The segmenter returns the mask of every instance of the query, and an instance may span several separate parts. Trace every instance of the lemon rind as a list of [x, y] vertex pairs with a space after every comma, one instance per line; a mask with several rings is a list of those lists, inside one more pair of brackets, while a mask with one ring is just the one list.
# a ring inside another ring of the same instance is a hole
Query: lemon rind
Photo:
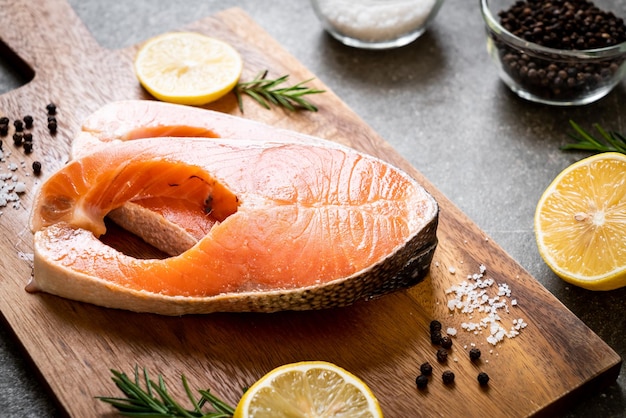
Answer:
[[540, 215], [541, 209], [545, 202], [554, 192], [558, 184], [560, 184], [564, 177], [580, 167], [588, 165], [602, 159], [616, 159], [626, 162], [626, 155], [616, 152], [599, 153], [578, 161], [567, 167], [558, 174], [542, 194], [537, 205], [534, 217], [534, 226], [536, 241], [540, 256], [551, 270], [564, 281], [588, 290], [614, 290], [626, 286], [626, 266], [621, 266], [600, 275], [586, 276], [574, 273], [567, 269], [562, 268], [549, 254], [548, 247], [543, 243], [540, 224]]
[[[188, 105], [204, 105], [219, 100], [231, 91], [237, 85], [243, 70], [243, 60], [238, 52], [229, 44], [221, 40], [198, 33], [194, 32], [172, 32], [154, 37], [145, 42], [139, 49], [135, 57], [134, 66], [135, 73], [140, 83], [145, 90], [157, 99], [162, 101], [179, 104]], [[141, 63], [150, 48], [156, 44], [171, 38], [182, 36], [197, 37], [203, 40], [218, 44], [222, 47], [235, 62], [233, 76], [219, 88], [213, 89], [208, 89], [192, 94], [180, 93], [170, 94], [162, 89], [156, 88], [149, 78], [141, 68]]]

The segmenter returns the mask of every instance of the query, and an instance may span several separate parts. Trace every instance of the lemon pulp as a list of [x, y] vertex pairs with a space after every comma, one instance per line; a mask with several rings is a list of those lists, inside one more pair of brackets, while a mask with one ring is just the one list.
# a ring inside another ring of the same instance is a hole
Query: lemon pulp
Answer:
[[203, 105], [221, 98], [235, 87], [242, 72], [243, 64], [240, 54], [230, 45], [222, 41], [195, 32], [171, 32], [149, 39], [139, 49], [134, 62], [136, 76], [143, 87], [157, 99], [173, 103], [191, 105]]
[[247, 390], [235, 409], [234, 418], [324, 418], [343, 417], [366, 418], [382, 418], [382, 413], [378, 402], [374, 395], [364, 382], [349, 372], [331, 363], [319, 361], [307, 361], [281, 366], [269, 372]]
[[626, 286], [626, 155], [610, 152], [595, 155], [574, 163], [561, 172], [543, 194], [538, 203], [535, 215], [535, 231], [539, 252], [546, 263], [559, 277], [575, 285], [592, 290], [610, 290]]

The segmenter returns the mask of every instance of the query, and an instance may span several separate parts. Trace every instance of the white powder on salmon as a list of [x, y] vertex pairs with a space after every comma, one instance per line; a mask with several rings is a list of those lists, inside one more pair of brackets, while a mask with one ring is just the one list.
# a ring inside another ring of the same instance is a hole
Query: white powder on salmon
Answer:
[[467, 279], [449, 288], [445, 293], [449, 295], [448, 304], [449, 311], [467, 314], [472, 321], [475, 313], [481, 318], [477, 321], [462, 322], [461, 328], [476, 335], [480, 334], [484, 331], [488, 331], [487, 342], [495, 346], [506, 338], [514, 338], [528, 325], [523, 318], [516, 318], [511, 321], [511, 326], [507, 329], [502, 322], [502, 315], [510, 315], [510, 307], [517, 307], [517, 299], [511, 299], [511, 289], [507, 283], [498, 283], [492, 278], [485, 277], [486, 267], [481, 265], [478, 273], [468, 275]]

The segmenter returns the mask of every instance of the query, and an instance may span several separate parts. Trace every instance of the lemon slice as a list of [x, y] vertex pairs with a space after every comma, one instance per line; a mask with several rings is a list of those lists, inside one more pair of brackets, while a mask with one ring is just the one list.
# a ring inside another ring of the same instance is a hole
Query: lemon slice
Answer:
[[537, 205], [534, 222], [535, 233], [540, 254], [550, 268], [565, 281], [590, 290], [610, 290], [626, 286], [626, 155], [612, 152], [606, 152], [592, 156], [573, 164], [561, 172], [544, 192]]
[[241, 57], [233, 47], [222, 41], [198, 33], [188, 32], [171, 32], [149, 39], [139, 49], [134, 62], [136, 75], [143, 87], [157, 99], [168, 102], [190, 105], [202, 105], [217, 100], [233, 89], [240, 77], [243, 65]]
[[365, 383], [352, 374], [334, 364], [320, 361], [306, 361], [286, 365], [276, 368], [264, 376], [247, 390], [236, 407], [233, 418], [335, 418], [340, 417], [369, 418], [383, 417], [378, 401]]

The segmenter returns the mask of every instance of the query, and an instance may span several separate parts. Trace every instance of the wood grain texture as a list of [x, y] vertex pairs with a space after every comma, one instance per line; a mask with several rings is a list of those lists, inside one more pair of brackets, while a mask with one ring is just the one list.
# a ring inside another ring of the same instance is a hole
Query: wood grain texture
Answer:
[[[13, 146], [9, 136], [3, 139], [5, 149], [12, 152], [0, 166], [13, 162], [21, 166], [17, 172], [30, 188], [21, 198], [21, 209], [5, 208], [0, 220], [0, 245], [5, 255], [0, 259], [0, 310], [63, 409], [71, 417], [109, 416], [112, 409], [93, 397], [118, 394], [109, 376], [110, 367], [130, 373], [137, 364], [164, 375], [175, 395], [183, 394], [177, 377], [184, 372], [194, 386], [211, 389], [234, 405], [244, 388], [276, 366], [299, 360], [325, 360], [337, 363], [364, 379], [372, 387], [388, 417], [549, 415], [584, 390], [616, 379], [621, 362], [620, 357], [526, 272], [324, 85], [319, 79], [312, 84], [328, 92], [313, 99], [320, 109], [318, 113], [269, 111], [246, 99], [244, 116], [276, 126], [334, 140], [389, 161], [411, 173], [437, 198], [441, 208], [438, 247], [429, 277], [415, 288], [347, 308], [309, 312], [284, 312], [273, 314], [216, 314], [175, 318], [105, 309], [44, 294], [29, 294], [23, 290], [31, 274], [32, 237], [28, 229], [28, 211], [38, 178], [28, 174], [33, 159], [44, 162], [42, 178], [65, 163], [72, 137], [85, 116], [111, 100], [149, 98], [136, 81], [131, 68], [136, 46], [115, 52], [98, 46], [65, 0], [2, 2], [0, 9], [0, 38], [13, 53], [17, 65], [35, 75], [29, 83], [0, 97], [0, 112], [13, 120], [29, 113], [35, 117], [33, 154], [27, 156]], [[460, 330], [470, 316], [448, 311], [446, 289], [478, 271], [481, 264], [487, 267], [486, 276], [508, 284], [519, 303], [502, 321], [508, 323], [521, 317], [530, 325], [517, 337], [491, 348], [483, 334], [476, 335]], [[245, 65], [243, 79], [248, 79], [264, 68], [274, 76], [289, 74], [294, 81], [315, 77], [239, 9], [230, 9], [186, 27], [228, 41], [243, 54]], [[428, 334], [428, 324], [433, 318], [459, 330], [447, 364], [438, 364]], [[414, 383], [421, 362], [431, 362], [436, 372], [426, 391], [417, 390]], [[49, 101], [58, 104], [59, 133], [51, 135], [45, 127], [45, 106]], [[230, 94], [209, 108], [239, 115], [234, 97]], [[475, 365], [468, 360], [466, 347], [474, 343], [483, 350], [483, 358]], [[439, 377], [445, 368], [455, 371], [457, 384], [446, 388]], [[476, 383], [477, 371], [487, 371], [492, 379], [485, 390]]]

